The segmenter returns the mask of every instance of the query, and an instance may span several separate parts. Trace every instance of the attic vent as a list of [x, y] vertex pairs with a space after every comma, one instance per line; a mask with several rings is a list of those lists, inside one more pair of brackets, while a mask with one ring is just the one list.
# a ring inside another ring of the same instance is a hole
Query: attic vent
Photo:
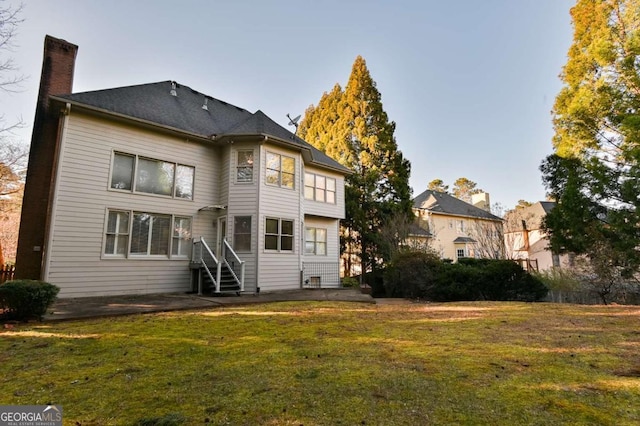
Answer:
[[176, 86], [176, 82], [174, 81], [171, 82], [172, 87], [170, 93], [173, 96], [177, 96]]
[[204, 102], [202, 106], [203, 111], [204, 110], [207, 110], [208, 112], [208, 100], [205, 96]]

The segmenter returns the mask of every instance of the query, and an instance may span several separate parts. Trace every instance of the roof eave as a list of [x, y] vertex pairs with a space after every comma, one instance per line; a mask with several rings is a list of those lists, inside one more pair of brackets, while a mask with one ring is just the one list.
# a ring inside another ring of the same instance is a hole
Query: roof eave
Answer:
[[337, 167], [325, 163], [319, 162], [314, 160], [311, 151], [311, 149], [294, 142], [265, 133], [244, 133], [240, 134], [222, 134], [217, 137], [218, 140], [237, 139], [250, 139], [263, 138], [263, 142], [270, 142], [293, 149], [302, 153], [305, 161], [306, 162], [318, 167], [334, 171], [341, 174], [346, 175], [352, 174], [352, 171], [343, 166]]
[[96, 114], [109, 116], [122, 121], [136, 124], [143, 127], [150, 128], [161, 129], [166, 132], [176, 135], [182, 136], [186, 136], [191, 139], [195, 139], [208, 142], [212, 142], [216, 140], [216, 135], [207, 136], [190, 132], [170, 126], [163, 125], [152, 121], [142, 119], [128, 115], [115, 112], [83, 103], [56, 96], [50, 96], [50, 99], [54, 101], [66, 104], [70, 104], [75, 107]]
[[430, 214], [434, 214], [447, 216], [451, 216], [468, 218], [475, 219], [492, 221], [497, 222], [504, 222], [504, 220], [498, 217], [492, 218], [476, 216], [458, 214], [454, 213], [442, 212], [431, 210], [427, 208], [421, 207], [414, 207], [415, 209], [424, 210], [428, 211]]
[[203, 135], [190, 132], [170, 126], [160, 124], [155, 122], [108, 110], [84, 103], [57, 96], [50, 96], [51, 100], [65, 104], [70, 104], [75, 107], [97, 115], [108, 116], [112, 118], [144, 127], [149, 128], [159, 129], [172, 134], [208, 142], [219, 142], [231, 139], [258, 139], [263, 138], [262, 142], [271, 141], [294, 149], [304, 153], [305, 161], [315, 166], [336, 172], [345, 175], [351, 174], [353, 172], [347, 168], [337, 167], [323, 163], [314, 161], [310, 149], [299, 144], [268, 134], [262, 133], [207, 135]]

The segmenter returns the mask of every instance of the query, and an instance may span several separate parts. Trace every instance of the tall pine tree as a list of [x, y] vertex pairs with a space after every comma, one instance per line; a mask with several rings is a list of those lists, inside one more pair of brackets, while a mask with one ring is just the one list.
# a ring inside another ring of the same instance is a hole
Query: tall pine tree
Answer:
[[555, 251], [569, 251], [587, 256], [596, 265], [605, 265], [620, 269], [626, 277], [637, 274], [640, 269], [640, 118], [640, 0], [577, 0], [571, 11], [574, 30], [573, 42], [568, 53], [568, 59], [560, 76], [564, 84], [555, 101], [553, 112], [555, 154], [546, 158], [541, 167], [544, 182], [550, 194], [558, 203], [546, 218], [546, 225], [552, 247]]
[[[392, 251], [380, 234], [380, 230], [392, 222], [397, 215], [411, 216], [411, 191], [409, 186], [410, 164], [398, 149], [394, 135], [395, 123], [389, 120], [383, 108], [380, 94], [363, 58], [358, 56], [354, 62], [349, 80], [344, 90], [337, 83], [331, 92], [324, 94], [317, 105], [308, 108], [299, 128], [299, 135], [313, 145], [352, 170], [353, 174], [346, 178], [345, 198], [346, 202], [346, 218], [343, 222], [343, 235], [342, 248], [348, 252], [355, 248], [355, 253], [360, 259], [362, 272], [378, 269], [380, 262], [388, 259]], [[350, 256], [347, 256], [346, 269], [350, 270]]]

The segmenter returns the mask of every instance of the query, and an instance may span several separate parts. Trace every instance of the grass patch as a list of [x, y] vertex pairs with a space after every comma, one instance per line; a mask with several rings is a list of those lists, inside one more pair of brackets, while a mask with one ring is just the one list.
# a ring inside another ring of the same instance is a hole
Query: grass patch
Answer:
[[291, 302], [187, 312], [139, 315], [105, 319], [19, 326], [0, 333], [0, 384], [3, 404], [62, 404], [66, 424], [94, 425], [115, 424], [185, 424], [342, 425], [491, 424], [497, 425], [602, 424], [640, 424], [640, 358], [639, 307], [624, 306], [592, 306], [510, 303], [484, 303], [369, 305], [329, 302]]

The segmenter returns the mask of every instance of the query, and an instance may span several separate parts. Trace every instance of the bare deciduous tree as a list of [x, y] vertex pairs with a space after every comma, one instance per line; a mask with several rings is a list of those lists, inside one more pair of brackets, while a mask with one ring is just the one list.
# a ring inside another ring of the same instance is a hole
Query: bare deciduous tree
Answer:
[[[28, 152], [27, 146], [13, 139], [15, 135], [13, 131], [25, 125], [21, 118], [16, 118], [14, 122], [8, 123], [4, 115], [0, 115], [0, 265], [6, 260], [14, 260], [20, 219], [20, 212]], [[13, 51], [17, 28], [22, 21], [21, 14], [23, 7], [22, 3], [15, 7], [6, 4], [4, 0], [0, 0], [0, 93], [7, 94], [16, 92], [20, 90], [25, 77], [19, 73], [11, 55]]]
[[503, 225], [501, 221], [479, 220], [471, 221], [468, 231], [468, 235], [475, 240], [474, 249], [476, 257], [488, 259], [505, 259], [505, 250]]
[[390, 257], [393, 257], [397, 252], [402, 250], [423, 251], [429, 250], [434, 236], [429, 223], [425, 220], [414, 217], [410, 217], [402, 213], [398, 213], [391, 217], [386, 223], [379, 233], [382, 245], [388, 248]]
[[0, 0], [0, 90], [7, 92], [14, 92], [20, 89], [20, 85], [25, 79], [24, 75], [17, 74], [18, 69], [9, 53], [16, 47], [14, 43], [18, 26], [23, 22], [21, 15], [23, 8], [22, 4], [16, 7], [4, 6], [5, 0]]

